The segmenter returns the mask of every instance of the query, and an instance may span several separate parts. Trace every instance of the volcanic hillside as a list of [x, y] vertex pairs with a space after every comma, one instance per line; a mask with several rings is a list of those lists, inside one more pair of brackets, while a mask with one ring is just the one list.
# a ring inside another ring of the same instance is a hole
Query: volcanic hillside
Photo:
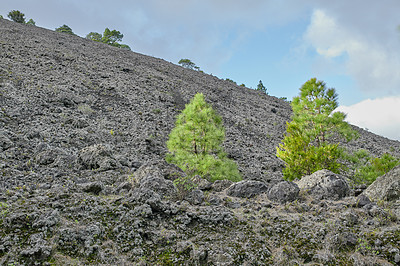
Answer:
[[[229, 156], [237, 162], [245, 179], [268, 180], [279, 175], [283, 164], [275, 155], [277, 147], [281, 140], [291, 113], [290, 105], [284, 101], [257, 91], [241, 87], [231, 82], [222, 80], [216, 77], [180, 67], [163, 60], [112, 47], [75, 36], [59, 33], [37, 27], [21, 25], [1, 19], [1, 34], [0, 69], [2, 85], [1, 98], [1, 119], [2, 126], [7, 134], [24, 142], [21, 152], [26, 160], [32, 159], [39, 147], [47, 146], [51, 149], [61, 149], [65, 157], [72, 159], [80, 149], [95, 144], [108, 144], [116, 156], [120, 156], [131, 167], [156, 158], [162, 158], [166, 151], [165, 143], [169, 133], [174, 126], [175, 117], [185, 106], [196, 93], [201, 92], [223, 118], [226, 134], [225, 148]], [[379, 155], [390, 150], [399, 153], [400, 143], [360, 130], [362, 136], [350, 146], [367, 149], [374, 155]], [[18, 157], [14, 164], [24, 168], [27, 162]], [[58, 164], [62, 167], [72, 163], [71, 161]]]
[[[172, 257], [179, 262], [179, 256], [171, 255], [181, 249], [181, 258], [192, 259], [195, 264], [201, 263], [226, 265], [239, 264], [256, 259], [261, 263], [266, 261], [278, 263], [272, 255], [280, 245], [263, 239], [258, 231], [239, 232], [236, 241], [230, 233], [202, 231], [202, 224], [212, 224], [209, 228], [239, 225], [237, 221], [251, 215], [242, 215], [240, 219], [233, 214], [233, 209], [247, 208], [246, 201], [219, 198], [206, 204], [201, 196], [199, 202], [187, 201], [201, 207], [181, 206], [159, 200], [153, 205], [147, 201], [135, 201], [147, 196], [132, 188], [132, 178], [147, 165], [168, 167], [171, 175], [173, 166], [165, 166], [166, 141], [178, 114], [196, 93], [202, 92], [207, 100], [222, 117], [226, 133], [225, 150], [230, 158], [236, 161], [244, 178], [270, 186], [280, 182], [283, 163], [275, 156], [276, 148], [281, 141], [292, 111], [288, 102], [204, 73], [183, 68], [164, 60], [113, 47], [76, 36], [60, 33], [34, 26], [20, 24], [0, 19], [0, 200], [2, 210], [0, 237], [0, 263], [22, 262], [29, 264], [47, 261], [60, 263], [78, 258], [76, 263], [138, 263], [142, 259], [152, 264], [158, 259], [167, 264]], [[400, 156], [400, 143], [354, 127], [360, 132], [360, 138], [346, 145], [353, 150], [362, 148], [377, 156], [387, 152]], [[250, 209], [258, 210], [279, 207], [276, 203], [254, 203]], [[310, 261], [315, 254], [308, 255], [296, 254], [298, 261]], [[232, 246], [212, 246], [225, 237]], [[394, 261], [394, 254], [384, 258]], [[312, 250], [318, 250], [319, 246], [313, 243]], [[243, 247], [235, 247], [235, 243], [243, 243]], [[245, 242], [251, 234], [252, 243]], [[139, 219], [142, 223], [130, 224]], [[169, 250], [164, 248], [174, 242]], [[311, 223], [305, 227], [313, 228]]]

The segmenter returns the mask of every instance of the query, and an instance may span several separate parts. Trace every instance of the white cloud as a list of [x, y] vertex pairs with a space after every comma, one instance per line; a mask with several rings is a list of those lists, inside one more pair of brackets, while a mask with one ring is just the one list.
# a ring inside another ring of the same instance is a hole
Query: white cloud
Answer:
[[365, 128], [377, 134], [393, 139], [400, 140], [400, 95], [395, 97], [388, 97], [372, 100], [368, 99], [350, 106], [341, 106], [336, 109], [347, 114], [346, 120], [350, 123], [360, 127]]
[[[343, 68], [346, 74], [352, 76], [361, 90], [368, 93], [379, 92], [380, 95], [397, 95], [400, 85], [400, 48], [393, 45], [395, 43], [400, 44], [396, 38], [395, 24], [393, 27], [393, 36], [385, 39], [379, 39], [380, 35], [376, 29], [360, 28], [351, 24], [345, 24], [352, 22], [347, 18], [341, 17], [340, 21], [335, 17], [335, 13], [326, 11], [322, 9], [316, 9], [312, 16], [311, 22], [304, 37], [307, 42], [315, 49], [317, 53], [327, 60], [344, 55], [347, 57], [345, 63], [337, 66], [339, 68]], [[381, 25], [382, 29], [386, 27]]]

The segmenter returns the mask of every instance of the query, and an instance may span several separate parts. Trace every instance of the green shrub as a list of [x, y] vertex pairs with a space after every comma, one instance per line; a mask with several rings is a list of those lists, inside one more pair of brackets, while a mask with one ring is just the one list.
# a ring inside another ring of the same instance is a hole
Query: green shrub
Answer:
[[166, 160], [170, 163], [174, 163], [186, 172], [189, 173], [187, 179], [195, 175], [199, 175], [211, 181], [226, 179], [234, 181], [240, 181], [241, 177], [235, 162], [227, 158], [221, 146], [225, 138], [225, 132], [222, 123], [222, 118], [216, 114], [210, 105], [205, 102], [204, 95], [197, 93], [194, 97], [178, 117], [176, 123], [176, 127], [171, 131], [167, 144], [168, 150], [171, 152], [166, 156]]
[[[387, 173], [396, 166], [400, 164], [400, 159], [394, 157], [390, 154], [386, 153], [379, 158], [367, 157], [364, 152], [362, 159], [360, 161], [362, 166], [358, 167], [355, 171], [354, 176], [354, 181], [357, 183], [363, 183], [370, 184], [374, 182], [377, 178]], [[366, 165], [365, 163], [366, 160]]]

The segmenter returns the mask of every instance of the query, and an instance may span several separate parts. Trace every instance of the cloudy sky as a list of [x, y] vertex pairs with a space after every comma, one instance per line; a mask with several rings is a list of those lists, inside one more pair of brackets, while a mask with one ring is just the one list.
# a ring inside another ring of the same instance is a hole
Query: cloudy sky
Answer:
[[329, 1], [307, 0], [137, 0], [130, 1], [120, 0], [109, 1], [103, 0], [1, 0], [0, 13], [5, 19], [9, 11], [15, 9], [25, 13], [27, 19], [33, 18], [38, 26], [51, 29], [67, 24], [76, 34], [83, 36], [93, 31], [102, 33], [106, 27], [118, 30], [124, 34], [123, 43], [128, 44], [133, 51], [161, 58], [176, 64], [181, 58], [189, 58], [203, 70], [221, 78], [229, 78], [241, 84], [254, 88], [262, 80], [270, 95], [291, 98], [297, 95], [302, 84], [312, 77], [325, 81], [328, 87], [334, 87], [339, 95], [340, 110], [347, 113], [349, 122], [389, 138], [400, 140], [400, 29], [400, 0], [341, 0]]

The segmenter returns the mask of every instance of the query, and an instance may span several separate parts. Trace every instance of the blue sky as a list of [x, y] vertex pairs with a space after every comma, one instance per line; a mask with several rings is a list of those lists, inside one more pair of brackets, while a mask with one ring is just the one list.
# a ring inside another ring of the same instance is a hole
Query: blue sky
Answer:
[[125, 35], [122, 42], [129, 45], [133, 51], [161, 58], [176, 64], [181, 58], [189, 58], [205, 71], [221, 78], [229, 78], [254, 89], [261, 79], [270, 95], [291, 98], [297, 95], [302, 84], [312, 77], [325, 81], [328, 87], [334, 87], [339, 95], [340, 110], [347, 113], [349, 122], [389, 138], [400, 140], [400, 32], [397, 28], [400, 24], [400, 0], [338, 0], [334, 1], [298, 0], [148, 0], [125, 1], [86, 0], [2, 0], [0, 12], [5, 18], [9, 11], [15, 9], [25, 13], [27, 19], [33, 18], [39, 26], [52, 30], [66, 23], [79, 37], [93, 31], [102, 33], [106, 27], [119, 30]]

